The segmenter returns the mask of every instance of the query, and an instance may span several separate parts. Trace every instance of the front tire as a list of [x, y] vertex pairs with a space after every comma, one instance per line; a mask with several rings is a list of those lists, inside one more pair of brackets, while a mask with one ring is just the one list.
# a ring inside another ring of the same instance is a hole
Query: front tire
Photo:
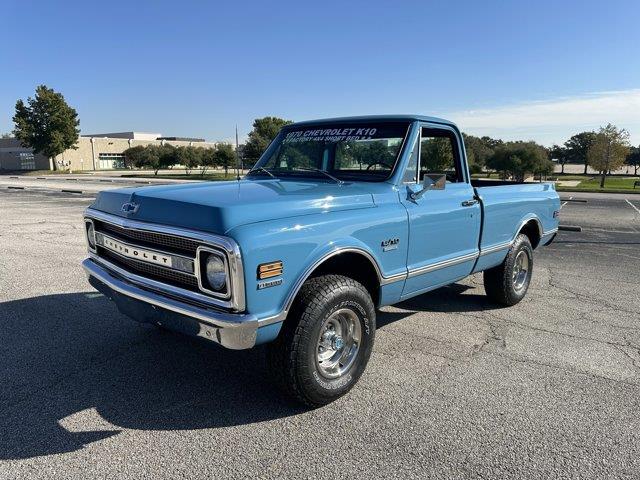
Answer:
[[529, 238], [523, 234], [519, 234], [515, 240], [502, 264], [489, 270], [484, 271], [484, 287], [487, 294], [491, 299], [497, 303], [507, 306], [511, 306], [520, 302], [525, 296], [529, 286], [533, 270], [533, 250]]
[[271, 373], [278, 384], [291, 397], [308, 406], [315, 407], [327, 404], [348, 392], [360, 378], [367, 364], [373, 347], [376, 327], [375, 309], [372, 299], [365, 287], [351, 278], [338, 275], [326, 275], [309, 279], [303, 286], [278, 338], [268, 346], [267, 355]]

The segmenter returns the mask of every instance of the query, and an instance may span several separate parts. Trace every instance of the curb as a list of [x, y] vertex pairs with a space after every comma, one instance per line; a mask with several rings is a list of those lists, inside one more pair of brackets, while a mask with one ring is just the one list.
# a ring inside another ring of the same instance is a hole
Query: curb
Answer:
[[578, 226], [568, 225], [559, 225], [558, 230], [561, 231], [565, 231], [580, 232], [582, 231], [582, 227]]
[[[59, 192], [66, 193], [81, 194], [86, 193], [82, 190], [70, 189], [62, 189], [58, 190], [52, 189], [44, 189], [44, 191], [51, 192]], [[7, 186], [7, 189], [18, 190], [28, 190], [28, 188], [23, 186]]]

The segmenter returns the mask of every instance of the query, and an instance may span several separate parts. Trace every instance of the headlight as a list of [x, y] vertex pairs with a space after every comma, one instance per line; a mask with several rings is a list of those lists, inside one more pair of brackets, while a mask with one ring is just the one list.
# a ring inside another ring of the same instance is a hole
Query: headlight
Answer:
[[205, 246], [199, 246], [196, 255], [196, 274], [198, 282], [198, 286], [201, 291], [214, 297], [228, 299], [232, 297], [231, 286], [232, 279], [229, 276], [229, 268], [228, 261], [223, 252], [219, 250]]
[[210, 254], [206, 261], [206, 277], [210, 287], [215, 291], [222, 291], [225, 287], [227, 282], [225, 265], [223, 260], [218, 255]]
[[90, 249], [94, 250], [96, 249], [95, 236], [95, 231], [93, 222], [87, 220], [86, 225], [86, 231], [87, 239], [89, 246]]

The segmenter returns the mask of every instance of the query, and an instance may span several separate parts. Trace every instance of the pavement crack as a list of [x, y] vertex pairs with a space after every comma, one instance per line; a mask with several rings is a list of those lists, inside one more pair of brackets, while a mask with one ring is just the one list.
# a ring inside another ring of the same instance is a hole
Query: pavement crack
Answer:
[[484, 351], [487, 347], [494, 346], [500, 349], [506, 349], [506, 336], [508, 328], [508, 325], [501, 321], [497, 322], [486, 319], [484, 320], [489, 329], [489, 332], [483, 343], [474, 346], [470, 356], [474, 356]]
[[617, 313], [620, 312], [629, 313], [635, 315], [640, 315], [640, 311], [632, 310], [627, 309], [619, 305], [613, 304], [601, 298], [594, 298], [579, 292], [574, 291], [568, 287], [560, 285], [554, 278], [553, 270], [549, 267], [549, 286], [556, 289], [564, 292], [572, 296], [572, 298], [600, 306], [603, 306], [609, 310], [612, 310]]

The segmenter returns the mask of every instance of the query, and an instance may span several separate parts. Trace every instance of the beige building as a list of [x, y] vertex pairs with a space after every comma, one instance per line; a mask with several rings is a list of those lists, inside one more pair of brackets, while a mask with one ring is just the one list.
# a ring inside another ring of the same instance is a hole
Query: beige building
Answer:
[[[68, 149], [54, 159], [58, 168], [75, 171], [92, 170], [106, 170], [124, 168], [124, 151], [130, 147], [152, 145], [193, 146], [205, 148], [214, 148], [216, 144], [196, 138], [164, 137], [158, 133], [130, 132], [116, 132], [100, 134], [83, 135], [79, 138], [76, 149]], [[47, 170], [53, 168], [49, 159], [39, 154], [34, 154], [32, 150], [21, 146], [19, 141], [14, 138], [0, 139], [0, 170]]]

